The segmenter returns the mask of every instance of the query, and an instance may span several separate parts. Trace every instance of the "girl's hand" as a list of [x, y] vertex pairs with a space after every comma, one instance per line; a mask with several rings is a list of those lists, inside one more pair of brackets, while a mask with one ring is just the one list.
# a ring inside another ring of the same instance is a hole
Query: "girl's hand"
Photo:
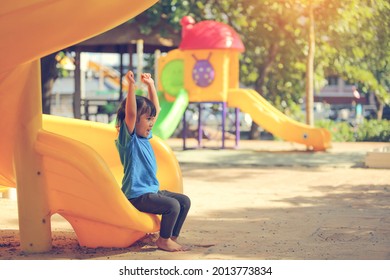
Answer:
[[144, 84], [149, 85], [150, 85], [154, 84], [154, 80], [152, 79], [151, 74], [147, 73], [143, 73], [145, 74], [141, 74], [141, 80]]
[[127, 79], [129, 85], [133, 85], [135, 84], [134, 73], [132, 71], [128, 71], [126, 75], [126, 79]]

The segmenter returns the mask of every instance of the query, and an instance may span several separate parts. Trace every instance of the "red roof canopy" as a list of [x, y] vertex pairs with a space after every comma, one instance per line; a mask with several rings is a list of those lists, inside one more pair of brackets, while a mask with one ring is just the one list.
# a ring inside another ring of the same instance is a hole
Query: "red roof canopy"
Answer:
[[182, 27], [182, 40], [178, 48], [182, 50], [207, 49], [229, 49], [236, 50], [240, 52], [244, 52], [245, 48], [240, 38], [233, 28], [223, 23], [208, 20], [197, 23], [190, 17], [183, 17], [181, 21]]

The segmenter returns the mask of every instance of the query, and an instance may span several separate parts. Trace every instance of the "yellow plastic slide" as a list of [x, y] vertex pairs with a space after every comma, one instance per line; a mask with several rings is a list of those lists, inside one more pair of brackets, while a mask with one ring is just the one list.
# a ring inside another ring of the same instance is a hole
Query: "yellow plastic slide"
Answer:
[[[43, 165], [42, 170], [47, 186], [46, 194], [49, 202], [50, 216], [57, 213], [64, 217], [72, 226], [77, 235], [80, 245], [90, 247], [127, 247], [149, 232], [159, 231], [159, 218], [155, 215], [151, 215], [139, 212], [127, 200], [120, 188], [123, 175], [123, 169], [114, 143], [117, 133], [115, 128], [111, 125], [48, 115], [43, 115], [43, 129], [39, 132], [35, 148], [38, 154], [43, 157]], [[157, 158], [158, 171], [157, 175], [162, 188], [177, 192], [182, 192], [182, 179], [180, 167], [170, 147], [157, 137], [152, 137], [151, 142]], [[15, 186], [15, 181], [8, 186]], [[3, 185], [8, 182], [2, 181]]]
[[[20, 243], [22, 251], [31, 252], [42, 252], [50, 250], [52, 245], [50, 218], [54, 213], [59, 213], [71, 223], [79, 239], [80, 244], [89, 247], [123, 247], [128, 246], [148, 232], [159, 230], [159, 217], [136, 211], [126, 199], [120, 189], [121, 169], [114, 143], [116, 132], [114, 128], [89, 122], [56, 117], [42, 116], [40, 78], [40, 58], [108, 30], [126, 21], [142, 12], [154, 4], [157, 0], [138, 1], [134, 0], [65, 0], [4, 0], [0, 6], [0, 111], [2, 115], [0, 119], [0, 186], [17, 187]], [[156, 137], [152, 143], [156, 154], [159, 171], [158, 176], [163, 186], [180, 192], [182, 187], [180, 170], [172, 151]], [[72, 13], [72, 21], [57, 20], [66, 17]]]
[[290, 118], [278, 110], [267, 101], [254, 90], [237, 88], [239, 89], [230, 89], [228, 93], [228, 107], [237, 107], [242, 111], [249, 114], [256, 123], [275, 136], [279, 137], [284, 140], [303, 144], [316, 151], [321, 151], [331, 147], [331, 134], [325, 129], [312, 127], [308, 125], [300, 123]]
[[[116, 130], [110, 125], [66, 118], [43, 115], [43, 129], [39, 134], [36, 146], [37, 152], [43, 156], [43, 163], [45, 175], [49, 188], [47, 192], [52, 213], [57, 213], [68, 219], [75, 231], [81, 245], [89, 247], [126, 247], [130, 245], [148, 232], [154, 232], [159, 230], [159, 220], [156, 215], [151, 215], [139, 212], [128, 201], [120, 189], [123, 173], [123, 169], [114, 142], [116, 135]], [[171, 191], [182, 192], [182, 180], [180, 168], [172, 150], [157, 137], [153, 137], [151, 142], [157, 158], [158, 170], [157, 175], [162, 187]]]

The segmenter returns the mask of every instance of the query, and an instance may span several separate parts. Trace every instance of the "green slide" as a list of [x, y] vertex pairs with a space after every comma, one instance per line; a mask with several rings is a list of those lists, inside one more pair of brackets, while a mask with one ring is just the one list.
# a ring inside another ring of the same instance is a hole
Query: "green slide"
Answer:
[[164, 93], [160, 92], [158, 93], [161, 110], [158, 118], [153, 128], [153, 134], [158, 136], [163, 139], [171, 137], [180, 122], [189, 103], [188, 93], [184, 89], [184, 62], [180, 59], [174, 59], [165, 64], [160, 74], [159, 74], [163, 90], [175, 100], [171, 102], [164, 97]]
[[166, 100], [163, 94], [159, 92], [159, 99], [161, 110], [157, 120], [153, 128], [153, 134], [158, 136], [163, 139], [169, 138], [174, 132], [180, 122], [189, 103], [188, 96], [187, 92], [183, 89], [181, 89], [175, 98], [173, 102]]

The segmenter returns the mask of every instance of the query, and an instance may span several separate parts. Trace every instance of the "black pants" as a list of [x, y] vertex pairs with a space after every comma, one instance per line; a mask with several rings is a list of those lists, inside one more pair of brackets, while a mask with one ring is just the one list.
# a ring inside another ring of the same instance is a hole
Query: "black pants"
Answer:
[[134, 207], [140, 211], [155, 214], [161, 214], [162, 216], [161, 224], [160, 229], [160, 236], [163, 238], [178, 237], [183, 224], [186, 218], [191, 205], [191, 201], [186, 195], [178, 193], [171, 192], [165, 190], [161, 191], [158, 191], [158, 193], [150, 193], [142, 195], [129, 201], [134, 205]]

